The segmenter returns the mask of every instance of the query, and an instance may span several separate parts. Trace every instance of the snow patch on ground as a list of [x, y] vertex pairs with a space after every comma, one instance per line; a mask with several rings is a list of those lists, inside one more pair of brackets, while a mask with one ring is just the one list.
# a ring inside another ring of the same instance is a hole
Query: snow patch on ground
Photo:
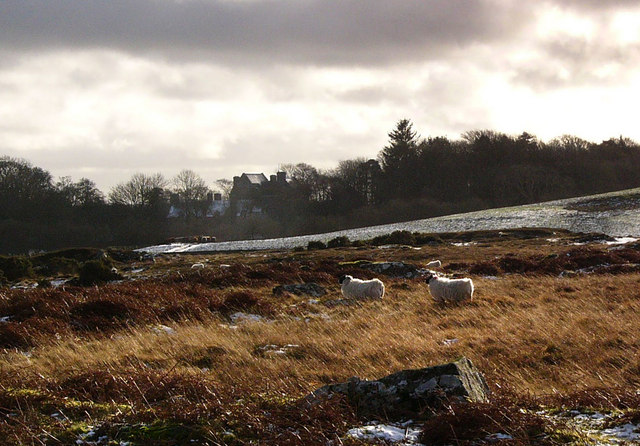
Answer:
[[164, 325], [159, 325], [152, 327], [152, 329], [155, 333], [160, 334], [174, 335], [176, 332], [174, 329], [168, 326]]
[[281, 346], [273, 344], [268, 344], [257, 348], [265, 355], [274, 355], [278, 356], [281, 355], [285, 355], [289, 352], [300, 348], [300, 346], [296, 344], [288, 344]]
[[403, 231], [432, 233], [447, 232], [458, 232], [476, 230], [493, 230], [528, 227], [541, 227], [565, 229], [576, 232], [594, 232], [603, 233], [613, 237], [640, 237], [640, 208], [621, 211], [613, 210], [593, 211], [585, 212], [567, 208], [566, 206], [587, 199], [628, 195], [635, 192], [640, 192], [640, 188], [635, 190], [555, 201], [523, 206], [500, 208], [419, 220], [311, 235], [271, 239], [192, 244], [176, 243], [146, 247], [138, 250], [152, 254], [258, 250], [277, 249], [292, 249], [298, 247], [306, 247], [310, 241], [321, 241], [325, 243], [336, 237], [345, 236], [352, 240], [365, 240], [396, 231]]
[[261, 320], [265, 319], [261, 316], [256, 314], [237, 312], [229, 316], [231, 320], [234, 324], [244, 323], [257, 322], [263, 321]]
[[346, 436], [365, 441], [380, 440], [400, 445], [408, 445], [417, 446], [421, 445], [418, 441], [420, 430], [417, 426], [412, 426], [412, 422], [402, 423], [394, 423], [384, 424], [373, 421], [364, 426], [353, 428], [348, 431]]
[[638, 240], [638, 238], [632, 237], [618, 237], [614, 239], [616, 240], [610, 241], [605, 241], [604, 243], [608, 245], [613, 245], [624, 244], [634, 242]]
[[[625, 423], [615, 426], [616, 420], [620, 417], [620, 413], [604, 414], [600, 412], [584, 413], [576, 410], [572, 410], [559, 415], [546, 415], [552, 418], [558, 418], [568, 422], [571, 427], [588, 438], [592, 444], [599, 446], [617, 446], [636, 445], [640, 443], [640, 424]], [[613, 425], [615, 427], [605, 428], [606, 425]]]

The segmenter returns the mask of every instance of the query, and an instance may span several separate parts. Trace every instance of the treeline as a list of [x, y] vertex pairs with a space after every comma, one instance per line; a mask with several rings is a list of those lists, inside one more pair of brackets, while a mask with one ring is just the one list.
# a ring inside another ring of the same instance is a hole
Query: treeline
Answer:
[[[285, 166], [294, 186], [294, 196], [279, 201], [277, 206], [269, 205], [273, 197], [263, 197], [263, 206], [286, 234], [315, 232], [409, 220], [496, 207], [516, 205], [617, 190], [640, 186], [640, 146], [630, 139], [621, 137], [595, 143], [573, 136], [565, 135], [545, 143], [525, 132], [517, 136], [487, 130], [466, 132], [458, 141], [443, 137], [420, 138], [409, 120], [403, 119], [389, 134], [389, 141], [375, 160], [359, 159], [341, 161], [335, 170], [321, 172], [306, 164]], [[282, 206], [295, 209], [294, 213], [281, 213]]]
[[[198, 174], [186, 169], [169, 181], [161, 175], [136, 174], [129, 181], [116, 185], [106, 197], [91, 180], [83, 178], [75, 182], [65, 177], [55, 182], [50, 173], [24, 160], [0, 157], [0, 253], [22, 253], [31, 250], [49, 250], [74, 246], [137, 246], [158, 243], [172, 236], [211, 234], [222, 240], [293, 235], [414, 219], [500, 206], [514, 205], [617, 190], [639, 186], [640, 146], [630, 139], [621, 137], [595, 143], [573, 136], [563, 136], [545, 143], [526, 132], [516, 136], [488, 130], [466, 132], [458, 141], [443, 137], [420, 138], [409, 120], [402, 119], [389, 134], [389, 141], [374, 161], [361, 158], [341, 161], [334, 170], [321, 171], [305, 163], [283, 165], [289, 177], [288, 186], [275, 188], [268, 183], [252, 192], [249, 198], [263, 213], [237, 217], [234, 205], [223, 215], [205, 216], [212, 190]], [[226, 196], [231, 192], [232, 181], [221, 179], [212, 188]], [[171, 206], [181, 210], [181, 218], [167, 218]]]

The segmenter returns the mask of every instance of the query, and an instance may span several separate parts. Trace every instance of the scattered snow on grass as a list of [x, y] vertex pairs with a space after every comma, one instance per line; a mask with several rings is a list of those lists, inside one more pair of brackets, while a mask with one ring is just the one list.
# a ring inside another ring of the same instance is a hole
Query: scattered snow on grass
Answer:
[[160, 334], [174, 335], [176, 332], [174, 329], [165, 325], [158, 325], [153, 327], [152, 328], [152, 329], [155, 333]]
[[153, 254], [164, 253], [180, 253], [282, 249], [292, 249], [298, 247], [306, 247], [309, 241], [321, 241], [325, 243], [336, 237], [345, 236], [352, 240], [365, 240], [396, 231], [424, 232], [429, 233], [511, 229], [526, 227], [541, 227], [565, 229], [576, 232], [599, 232], [614, 237], [640, 237], [640, 207], [621, 211], [603, 210], [583, 211], [567, 208], [570, 205], [590, 198], [624, 196], [640, 191], [640, 188], [615, 193], [561, 200], [522, 206], [500, 208], [412, 221], [353, 229], [320, 234], [270, 239], [191, 244], [178, 243], [145, 247], [137, 251]]
[[640, 440], [640, 426], [631, 423], [627, 423], [616, 427], [602, 430], [601, 433], [606, 436], [625, 441], [629, 442], [633, 442], [637, 445]]
[[369, 440], [380, 440], [401, 445], [410, 445], [417, 446], [421, 444], [418, 441], [420, 431], [419, 427], [411, 426], [411, 422], [398, 424], [394, 423], [384, 424], [373, 421], [364, 426], [350, 429], [346, 435], [353, 438], [366, 441]]
[[271, 354], [276, 355], [284, 355], [293, 350], [299, 349], [301, 347], [296, 344], [288, 344], [281, 346], [273, 344], [267, 344], [258, 348], [263, 354], [267, 355]]
[[634, 242], [638, 240], [638, 238], [632, 237], [618, 237], [614, 239], [616, 240], [610, 241], [605, 241], [605, 244], [609, 245], [613, 245], [624, 244]]
[[592, 412], [586, 413], [576, 410], [571, 410], [559, 415], [546, 415], [552, 418], [559, 418], [566, 421], [578, 432], [584, 435], [594, 444], [598, 446], [619, 446], [635, 444], [639, 444], [640, 440], [640, 425], [636, 424], [626, 423], [605, 429], [606, 425], [615, 425], [620, 413], [605, 414], [598, 412]]
[[262, 316], [256, 314], [237, 312], [229, 316], [231, 320], [235, 324], [241, 323], [254, 322], [259, 322], [263, 320]]

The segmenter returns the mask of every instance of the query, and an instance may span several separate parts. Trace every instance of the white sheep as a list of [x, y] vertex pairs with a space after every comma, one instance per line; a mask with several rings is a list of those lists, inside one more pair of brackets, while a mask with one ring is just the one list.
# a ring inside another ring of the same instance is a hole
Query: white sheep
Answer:
[[341, 290], [344, 297], [348, 299], [359, 299], [376, 298], [380, 299], [384, 297], [385, 289], [383, 282], [376, 278], [369, 280], [363, 280], [355, 278], [349, 275], [340, 277]]
[[441, 303], [448, 302], [460, 302], [470, 300], [472, 299], [474, 288], [472, 280], [469, 278], [457, 279], [450, 279], [443, 277], [438, 277], [435, 275], [431, 274], [426, 277], [426, 281], [428, 284], [430, 293], [434, 300]]
[[191, 269], [204, 269], [205, 267], [206, 266], [202, 263], [193, 263], [195, 264], [191, 265]]
[[426, 268], [439, 268], [442, 266], [442, 262], [439, 260], [433, 260], [435, 261], [428, 262], [426, 266]]

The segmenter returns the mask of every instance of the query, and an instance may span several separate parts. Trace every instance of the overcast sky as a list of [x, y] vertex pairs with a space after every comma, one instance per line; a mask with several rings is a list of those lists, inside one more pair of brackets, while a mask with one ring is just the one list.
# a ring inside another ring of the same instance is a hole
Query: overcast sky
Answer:
[[334, 168], [340, 160], [376, 156], [388, 139], [387, 134], [399, 119], [410, 118], [420, 135], [459, 137], [464, 131], [487, 128], [515, 135], [527, 130], [545, 141], [567, 133], [597, 142], [622, 135], [640, 142], [640, 124], [637, 111], [640, 100], [640, 1], [634, 0], [157, 0], [1, 0], [0, 5], [0, 154], [23, 158], [57, 176], [90, 177], [104, 193], [136, 172], [161, 173], [170, 178], [183, 168], [195, 170], [213, 187], [216, 179], [251, 172], [274, 173], [279, 164], [305, 162], [320, 168]]

